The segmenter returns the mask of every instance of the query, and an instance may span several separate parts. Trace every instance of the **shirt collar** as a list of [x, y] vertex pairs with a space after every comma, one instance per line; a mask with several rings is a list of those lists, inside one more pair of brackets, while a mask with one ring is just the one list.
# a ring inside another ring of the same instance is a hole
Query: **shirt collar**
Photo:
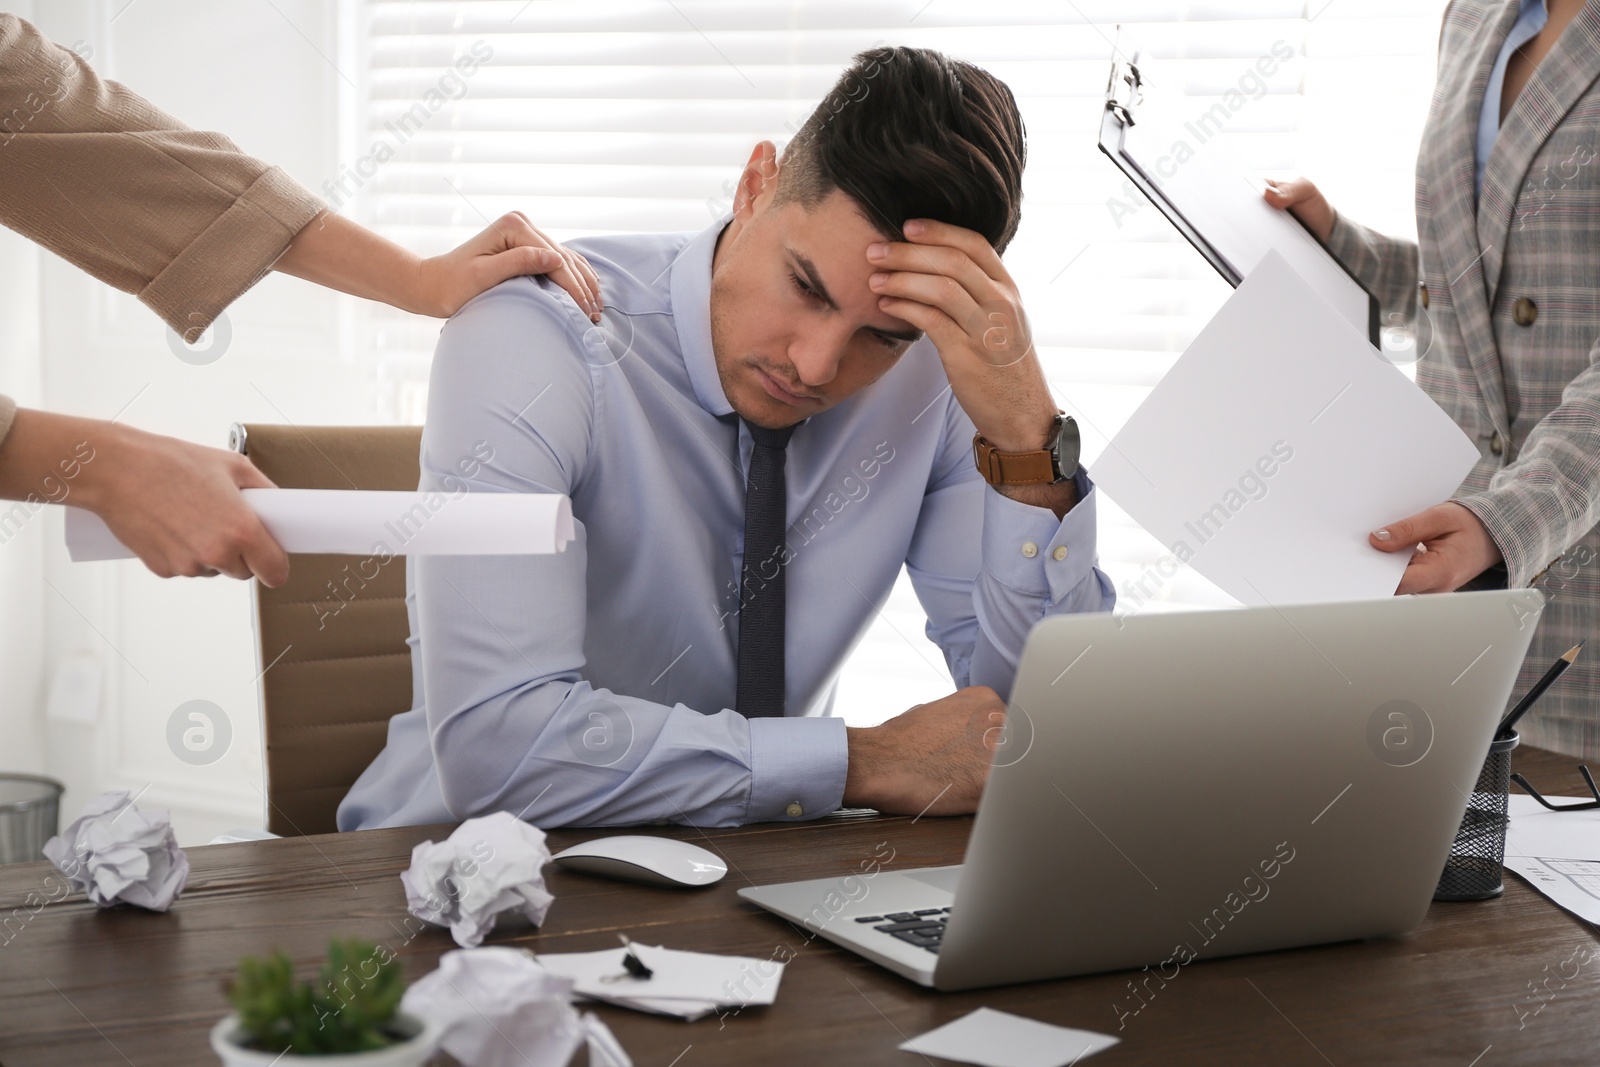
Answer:
[[732, 218], [728, 214], [690, 240], [673, 262], [670, 279], [670, 295], [674, 323], [682, 355], [697, 398], [702, 407], [715, 416], [727, 416], [734, 411], [723, 390], [717, 370], [712, 342], [709, 302], [712, 261], [718, 238]]

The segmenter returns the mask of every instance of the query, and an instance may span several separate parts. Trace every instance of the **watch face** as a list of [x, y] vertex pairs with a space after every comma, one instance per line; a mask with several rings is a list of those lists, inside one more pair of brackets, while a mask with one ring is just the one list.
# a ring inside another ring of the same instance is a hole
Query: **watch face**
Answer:
[[1081, 449], [1081, 435], [1075, 419], [1069, 416], [1058, 415], [1056, 422], [1056, 434], [1050, 448], [1057, 482], [1073, 477], [1079, 464]]

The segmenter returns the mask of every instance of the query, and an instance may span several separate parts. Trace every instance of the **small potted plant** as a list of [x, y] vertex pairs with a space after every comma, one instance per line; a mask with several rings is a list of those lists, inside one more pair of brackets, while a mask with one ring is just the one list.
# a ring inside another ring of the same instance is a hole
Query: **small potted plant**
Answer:
[[314, 1060], [321, 1067], [421, 1067], [432, 1055], [441, 1037], [439, 1026], [397, 1011], [406, 987], [399, 966], [371, 943], [333, 939], [317, 982], [295, 982], [291, 958], [279, 950], [265, 960], [246, 956], [226, 991], [235, 1011], [211, 1030], [211, 1043], [225, 1067], [258, 1067]]

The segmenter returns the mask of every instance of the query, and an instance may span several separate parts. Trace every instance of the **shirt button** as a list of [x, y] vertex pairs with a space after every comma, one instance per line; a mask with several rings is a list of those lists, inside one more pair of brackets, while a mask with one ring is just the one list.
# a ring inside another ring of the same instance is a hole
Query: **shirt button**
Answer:
[[1054, 560], [1061, 561], [1065, 559], [1068, 554], [1068, 548], [1064, 545], [1060, 545], [1055, 548], [1052, 554]]
[[1498, 456], [1502, 454], [1504, 450], [1504, 440], [1500, 433], [1496, 432], [1492, 437], [1490, 443], [1490, 450], [1494, 455]]
[[786, 809], [786, 814], [790, 817], [799, 817], [804, 814], [804, 810], [802, 804], [798, 802], [791, 802]]
[[1024, 543], [1021, 550], [1023, 555], [1027, 558], [1034, 558], [1038, 552], [1038, 546], [1033, 542], [1029, 541]]
[[1513, 318], [1517, 325], [1524, 326], [1531, 326], [1537, 318], [1537, 306], [1534, 301], [1526, 297], [1521, 297], [1516, 300], [1513, 306]]
[[1421, 306], [1425, 309], [1429, 307], [1429, 292], [1427, 287], [1424, 285], [1420, 287], [1420, 300]]

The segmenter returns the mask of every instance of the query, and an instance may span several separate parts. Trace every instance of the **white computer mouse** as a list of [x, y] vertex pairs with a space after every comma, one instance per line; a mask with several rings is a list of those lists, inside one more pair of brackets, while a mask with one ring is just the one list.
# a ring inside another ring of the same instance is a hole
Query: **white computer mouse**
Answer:
[[573, 846], [553, 856], [552, 861], [565, 868], [601, 876], [654, 885], [677, 887], [700, 887], [710, 885], [722, 879], [727, 871], [727, 864], [714, 853], [693, 844], [673, 839], [639, 835], [623, 835], [596, 839]]

